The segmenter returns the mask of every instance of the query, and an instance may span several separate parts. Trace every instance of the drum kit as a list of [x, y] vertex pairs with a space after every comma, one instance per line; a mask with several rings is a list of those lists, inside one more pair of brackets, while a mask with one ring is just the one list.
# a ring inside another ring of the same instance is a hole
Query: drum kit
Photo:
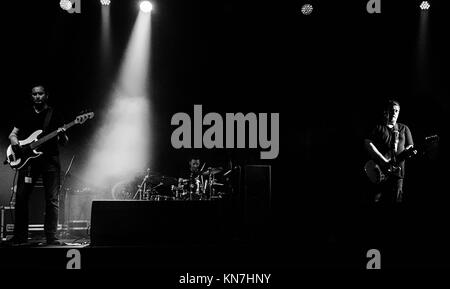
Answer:
[[112, 189], [112, 194], [114, 199], [121, 199], [151, 201], [180, 201], [203, 200], [211, 200], [222, 199], [225, 195], [225, 184], [218, 181], [223, 170], [221, 167], [210, 167], [197, 173], [191, 174], [189, 178], [178, 178], [165, 176], [147, 169], [145, 175], [139, 177], [137, 181], [123, 181], [116, 184]]

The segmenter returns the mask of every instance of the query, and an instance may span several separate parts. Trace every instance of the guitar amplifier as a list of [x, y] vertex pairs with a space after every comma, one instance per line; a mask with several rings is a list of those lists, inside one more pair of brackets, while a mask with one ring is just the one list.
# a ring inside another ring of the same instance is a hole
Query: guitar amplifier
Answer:
[[[28, 222], [32, 225], [41, 225], [45, 223], [45, 190], [43, 184], [42, 177], [37, 178], [32, 191], [29, 197], [28, 204], [29, 217]], [[60, 213], [58, 217], [61, 220], [62, 219], [61, 212], [64, 212], [64, 204], [60, 199], [59, 205]]]
[[0, 237], [2, 241], [6, 240], [9, 235], [13, 235], [14, 225], [13, 221], [14, 207], [8, 206], [0, 206]]
[[33, 190], [29, 197], [29, 201], [28, 205], [29, 211], [29, 224], [33, 224], [36, 225], [40, 224], [44, 224], [45, 216], [45, 193], [43, 184], [41, 176], [36, 181], [35, 186], [34, 184]]
[[[42, 178], [38, 178], [29, 197], [28, 204], [29, 217], [28, 220], [29, 225], [28, 229], [30, 237], [43, 237], [44, 233], [45, 211], [45, 193], [42, 181]], [[14, 219], [15, 215], [14, 206], [13, 205], [9, 206], [0, 206], [0, 236], [2, 240], [5, 240], [8, 236], [13, 235], [14, 229]], [[58, 223], [58, 230], [60, 230], [62, 226]], [[59, 218], [61, 219], [61, 215]]]
[[[4, 241], [8, 239], [8, 237], [12, 237], [14, 233], [14, 214], [15, 214], [14, 210], [15, 208], [11, 206], [0, 206], [0, 241]], [[33, 238], [34, 237], [43, 237], [44, 228], [44, 224], [29, 224], [28, 227], [29, 237]], [[62, 230], [62, 225], [58, 223], [57, 229], [58, 231]]]

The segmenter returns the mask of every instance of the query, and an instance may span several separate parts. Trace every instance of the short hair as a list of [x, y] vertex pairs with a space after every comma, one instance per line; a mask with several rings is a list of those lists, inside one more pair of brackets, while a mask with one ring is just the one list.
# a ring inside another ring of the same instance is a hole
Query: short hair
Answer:
[[46, 85], [44, 85], [40, 83], [35, 83], [37, 84], [32, 85], [30, 89], [30, 93], [34, 88], [38, 87], [42, 87], [44, 90], [46, 95], [47, 93], [48, 95], [48, 89], [47, 91]]
[[192, 157], [189, 159], [189, 163], [193, 161], [194, 160], [202, 161], [201, 160], [199, 157]]
[[386, 110], [392, 108], [394, 106], [399, 106], [400, 108], [400, 104], [399, 101], [392, 99], [390, 99], [386, 101], [384, 105], [384, 110]]

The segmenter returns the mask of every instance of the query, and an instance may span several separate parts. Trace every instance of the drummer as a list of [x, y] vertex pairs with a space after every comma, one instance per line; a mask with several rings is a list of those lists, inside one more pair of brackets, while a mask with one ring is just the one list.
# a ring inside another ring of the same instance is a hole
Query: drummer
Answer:
[[202, 192], [203, 177], [200, 172], [201, 172], [201, 167], [200, 169], [201, 162], [200, 158], [195, 156], [196, 157], [192, 157], [189, 161], [189, 171], [181, 174], [182, 176], [179, 180], [179, 187], [184, 187], [185, 189], [188, 188], [189, 193], [192, 194], [201, 194]]

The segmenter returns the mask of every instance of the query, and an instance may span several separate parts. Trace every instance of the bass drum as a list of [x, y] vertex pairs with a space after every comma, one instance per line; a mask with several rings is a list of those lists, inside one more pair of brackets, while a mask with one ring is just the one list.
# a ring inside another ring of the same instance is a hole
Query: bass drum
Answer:
[[111, 190], [111, 194], [113, 199], [116, 200], [129, 200], [133, 199], [136, 189], [134, 188], [132, 183], [128, 180], [122, 180], [114, 185]]

